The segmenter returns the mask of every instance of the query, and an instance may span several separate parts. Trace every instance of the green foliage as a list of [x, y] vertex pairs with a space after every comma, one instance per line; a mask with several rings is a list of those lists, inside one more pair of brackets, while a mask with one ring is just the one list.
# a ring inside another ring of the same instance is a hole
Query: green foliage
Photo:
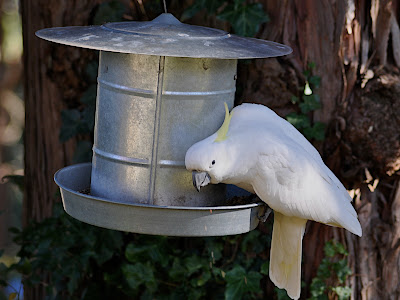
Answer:
[[325, 136], [325, 124], [318, 122], [312, 122], [309, 113], [321, 108], [321, 104], [320, 99], [318, 95], [314, 93], [315, 89], [319, 88], [320, 82], [320, 77], [312, 75], [312, 69], [316, 67], [314, 63], [310, 63], [307, 70], [303, 73], [306, 78], [306, 83], [303, 89], [300, 97], [293, 96], [291, 100], [293, 104], [297, 104], [300, 109], [300, 113], [295, 112], [291, 113], [286, 116], [287, 121], [297, 128], [299, 131], [303, 133], [306, 138], [310, 140], [313, 139], [320, 141], [324, 140]]
[[[81, 107], [61, 111], [61, 116], [62, 124], [59, 135], [60, 142], [65, 142], [72, 138], [83, 136], [92, 136], [94, 128], [95, 119], [96, 92], [97, 88], [96, 83], [98, 64], [97, 62], [90, 62], [86, 68], [86, 72], [87, 82], [89, 83], [88, 87], [84, 92], [80, 98]], [[73, 158], [73, 163], [87, 162], [91, 160], [92, 152], [92, 142], [85, 139], [78, 139], [78, 140]]]
[[113, 0], [111, 1], [102, 3], [99, 6], [93, 20], [93, 24], [97, 25], [101, 25], [105, 23], [112, 22], [117, 22], [122, 21], [122, 16], [126, 9], [125, 6], [119, 1]]
[[311, 291], [311, 296], [308, 300], [317, 300], [328, 299], [327, 293], [334, 293], [339, 300], [349, 299], [351, 292], [351, 288], [344, 285], [346, 280], [352, 273], [351, 269], [348, 267], [348, 263], [346, 257], [348, 254], [345, 247], [340, 243], [333, 240], [326, 243], [324, 249], [325, 257], [318, 268], [317, 275], [312, 281], [310, 289]]
[[181, 19], [182, 21], [191, 18], [201, 11], [205, 11], [207, 16], [211, 15], [215, 16], [219, 19], [227, 22], [231, 25], [234, 32], [238, 35], [252, 37], [257, 33], [261, 24], [269, 21], [268, 17], [264, 11], [261, 3], [247, 3], [246, 0], [237, 0], [229, 1], [219, 0], [215, 1], [211, 0], [201, 0], [193, 2], [195, 3], [183, 12]]
[[262, 298], [262, 291], [260, 281], [267, 266], [263, 257], [266, 247], [269, 247], [270, 237], [256, 230], [246, 234], [229, 237], [201, 238], [179, 238], [130, 234], [100, 228], [85, 224], [70, 217], [64, 212], [61, 206], [56, 206], [53, 217], [47, 219], [40, 223], [32, 223], [22, 231], [15, 228], [11, 229], [16, 243], [21, 247], [18, 254], [20, 261], [8, 268], [0, 263], [0, 285], [7, 285], [6, 279], [9, 272], [16, 271], [23, 275], [23, 284], [27, 286], [38, 285], [49, 280], [45, 287], [50, 299], [224, 299], [251, 299]]
[[234, 0], [234, 4], [229, 4], [217, 17], [222, 20], [227, 21], [231, 24], [235, 33], [242, 36], [254, 36], [258, 32], [260, 24], [261, 24], [266, 22], [270, 20], [263, 10], [262, 4], [260, 3], [247, 4], [244, 0]]

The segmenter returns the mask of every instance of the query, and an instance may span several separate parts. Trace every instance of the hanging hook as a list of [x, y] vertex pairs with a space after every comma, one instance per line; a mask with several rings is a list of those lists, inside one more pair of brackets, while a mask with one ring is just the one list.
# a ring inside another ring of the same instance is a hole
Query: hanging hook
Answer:
[[167, 13], [167, 9], [166, 0], [163, 0], [164, 8], [165, 13]]

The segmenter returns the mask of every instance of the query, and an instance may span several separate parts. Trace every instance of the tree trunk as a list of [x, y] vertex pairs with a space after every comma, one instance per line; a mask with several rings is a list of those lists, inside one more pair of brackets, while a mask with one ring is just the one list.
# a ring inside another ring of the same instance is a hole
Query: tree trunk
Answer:
[[[88, 25], [94, 9], [101, 0], [79, 1], [55, 0], [37, 1], [21, 0], [21, 9], [23, 24], [23, 42], [24, 52], [23, 59], [25, 71], [24, 86], [24, 93], [26, 109], [25, 126], [25, 195], [23, 205], [23, 225], [27, 225], [30, 220], [39, 221], [51, 215], [53, 204], [56, 199], [57, 188], [53, 180], [54, 173], [63, 166], [70, 163], [74, 146], [74, 141], [63, 144], [59, 142], [59, 130], [61, 123], [61, 110], [76, 104], [85, 87], [84, 76], [85, 67], [89, 59], [94, 55], [94, 51], [90, 52], [79, 48], [63, 46], [40, 39], [35, 36], [35, 32], [40, 29], [50, 27], [73, 25]], [[45, 292], [41, 287], [29, 288], [25, 287], [24, 292], [24, 299], [44, 299]]]
[[23, 210], [23, 218], [25, 226], [30, 220], [39, 221], [51, 215], [53, 203], [56, 198], [57, 188], [53, 180], [53, 176], [56, 171], [70, 162], [72, 156], [73, 142], [63, 144], [59, 142], [59, 130], [61, 122], [61, 110], [78, 101], [79, 96], [85, 87], [83, 76], [86, 63], [93, 53], [79, 48], [63, 46], [40, 39], [35, 36], [35, 32], [40, 29], [50, 27], [73, 25], [88, 25], [92, 11], [99, 0], [85, 1], [81, 2], [58, 0], [33, 2], [29, 0], [22, 0], [21, 7], [23, 26], [24, 56], [25, 75], [24, 90], [26, 108], [25, 157], [25, 198]]
[[307, 290], [323, 257], [323, 244], [333, 237], [346, 244], [350, 253], [349, 260], [354, 274], [347, 283], [353, 288], [352, 299], [400, 299], [400, 264], [400, 188], [399, 181], [400, 157], [400, 116], [398, 95], [400, 91], [399, 63], [400, 59], [400, 37], [397, 14], [398, 1], [369, 1], [288, 0], [283, 1], [261, 1], [272, 20], [259, 32], [259, 37], [285, 43], [293, 48], [293, 54], [286, 58], [259, 60], [240, 70], [240, 77], [244, 85], [243, 98], [250, 102], [263, 103], [283, 116], [298, 109], [291, 102], [291, 97], [302, 92], [305, 80], [303, 73], [311, 61], [315, 64], [314, 74], [321, 77], [321, 86], [316, 92], [321, 98], [322, 108], [312, 114], [313, 121], [321, 121], [327, 125], [326, 137], [323, 143], [315, 143], [325, 161], [353, 194], [364, 236], [360, 238], [342, 230], [311, 222], [306, 231], [303, 248], [303, 279], [307, 284], [302, 296], [307, 295]]

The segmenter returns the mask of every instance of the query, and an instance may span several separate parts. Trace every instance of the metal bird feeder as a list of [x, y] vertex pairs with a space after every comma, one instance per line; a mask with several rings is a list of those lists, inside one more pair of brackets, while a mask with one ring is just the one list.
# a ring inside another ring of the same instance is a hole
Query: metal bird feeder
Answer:
[[[292, 50], [284, 45], [268, 41], [236, 36], [217, 29], [184, 24], [166, 12], [150, 22], [128, 22], [110, 23], [100, 26], [50, 28], [41, 30], [35, 34], [40, 38], [67, 45], [100, 50], [93, 156], [92, 164], [80, 164], [64, 168], [56, 173], [55, 180], [60, 187], [65, 211], [83, 222], [112, 229], [141, 233], [180, 236], [211, 236], [243, 233], [254, 229], [258, 223], [257, 215], [261, 215], [264, 208], [262, 204], [254, 204], [235, 206], [224, 206], [226, 195], [224, 185], [207, 186], [199, 194], [192, 185], [191, 173], [186, 171], [184, 163], [185, 153], [191, 145], [215, 132], [221, 124], [224, 117], [223, 102], [232, 108], [234, 100], [237, 59], [274, 57], [289, 54]], [[81, 192], [90, 187], [91, 193], [87, 194]]]

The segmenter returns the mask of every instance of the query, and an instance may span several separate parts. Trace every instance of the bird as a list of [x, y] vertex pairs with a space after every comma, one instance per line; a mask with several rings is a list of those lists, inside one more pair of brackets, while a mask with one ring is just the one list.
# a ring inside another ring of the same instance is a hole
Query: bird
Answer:
[[266, 106], [260, 104], [244, 103], [233, 108], [230, 113], [225, 102], [225, 118], [220, 128], [212, 135], [192, 145], [187, 151], [185, 157], [185, 168], [192, 172], [193, 184], [198, 191], [206, 185], [222, 183], [235, 185], [256, 195], [274, 211], [274, 217], [270, 256], [269, 275], [271, 280], [278, 288], [285, 289], [290, 298], [299, 300], [301, 289], [301, 268], [302, 242], [307, 221], [311, 220], [332, 226], [343, 228], [361, 237], [363, 232], [356, 213], [351, 203], [352, 199], [343, 185], [330, 169], [326, 166], [317, 150], [295, 127]]

